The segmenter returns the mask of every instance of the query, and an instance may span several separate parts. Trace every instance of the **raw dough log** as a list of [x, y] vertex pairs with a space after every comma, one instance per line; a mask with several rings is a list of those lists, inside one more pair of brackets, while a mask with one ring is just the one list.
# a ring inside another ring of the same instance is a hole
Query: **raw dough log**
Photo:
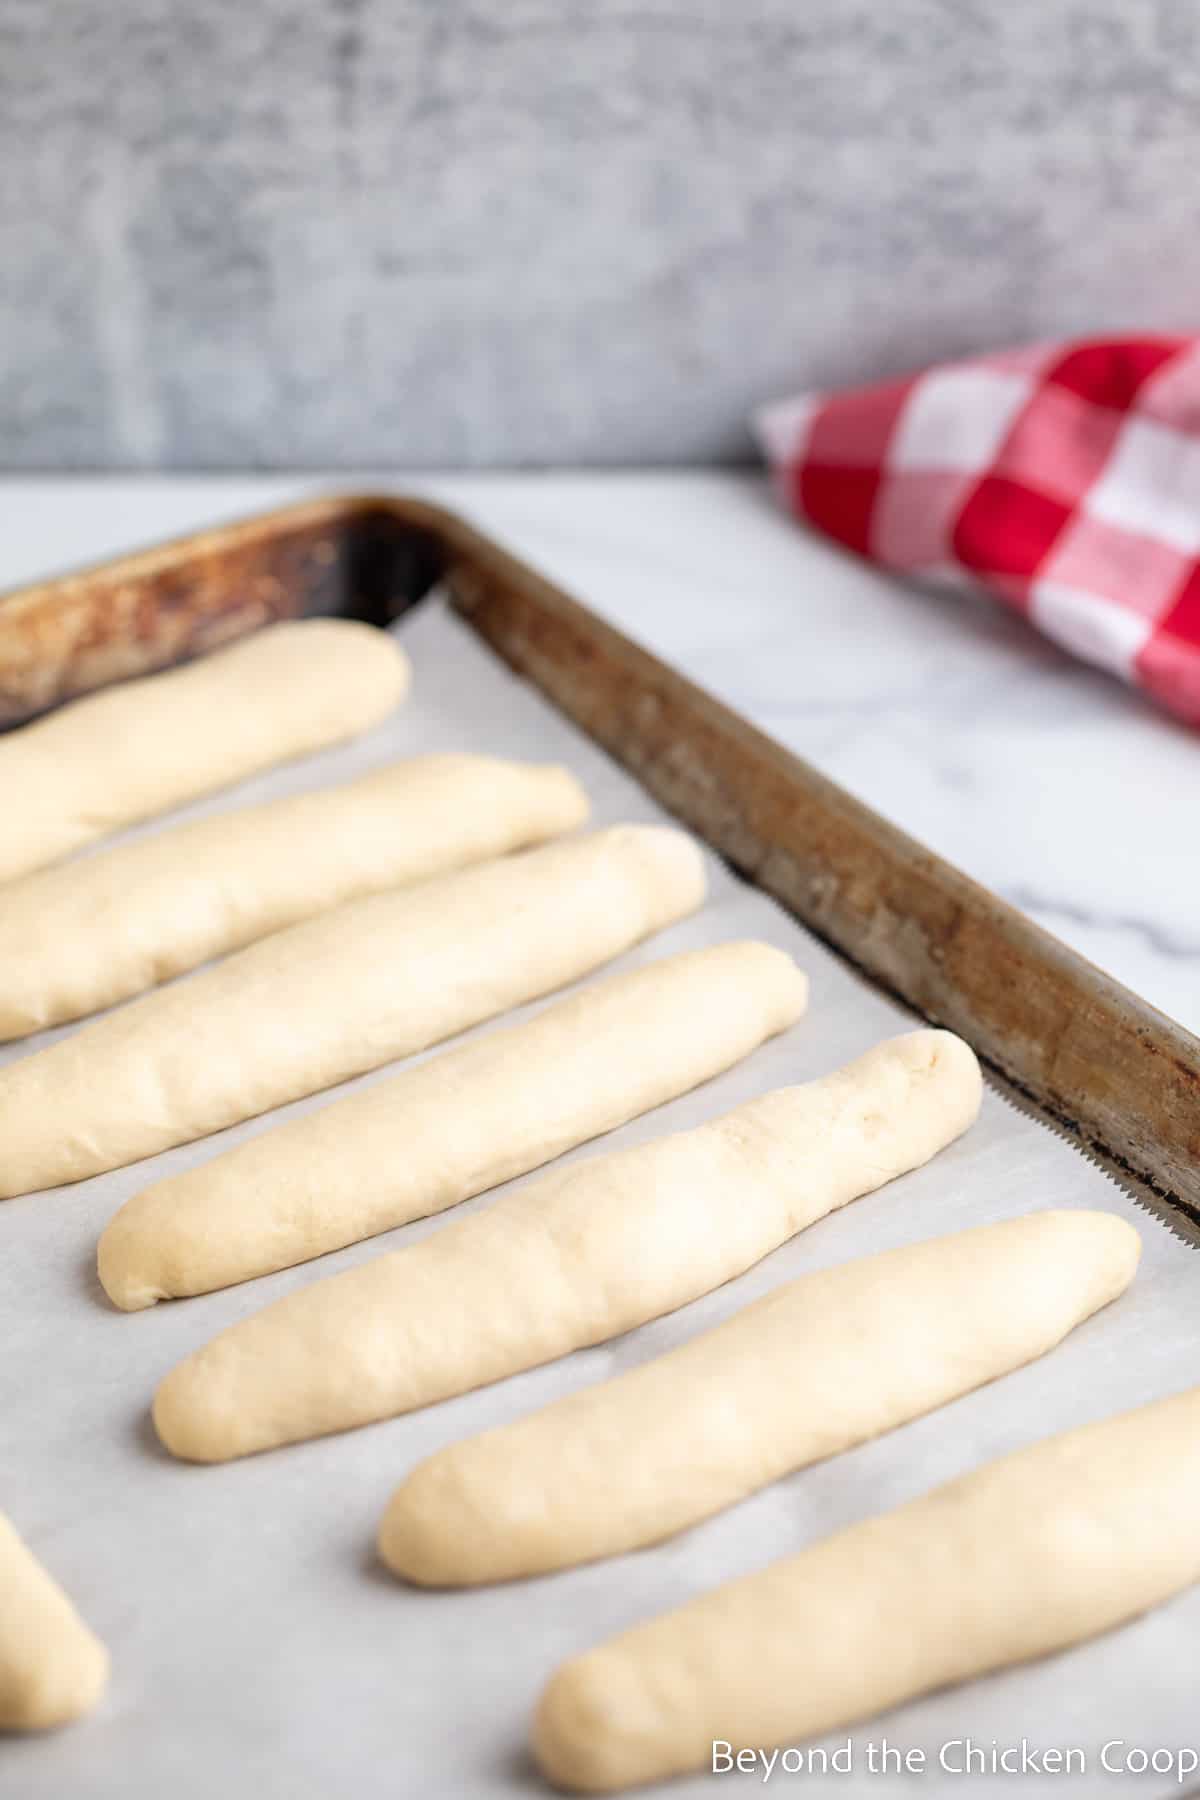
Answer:
[[946, 1032], [921, 1031], [879, 1045], [855, 1063], [813, 1084], [774, 1091], [698, 1128], [557, 1172], [412, 1246], [297, 1291], [222, 1333], [171, 1372], [158, 1389], [153, 1413], [161, 1440], [177, 1456], [215, 1461], [371, 1422], [441, 1400], [614, 1336], [689, 1302], [734, 1277], [814, 1220], [926, 1160], [973, 1121], [980, 1101], [980, 1075], [970, 1048]]
[[198, 1167], [148, 1188], [121, 1207], [99, 1241], [100, 1280], [116, 1305], [131, 1311], [171, 1296], [199, 1293], [285, 1267], [448, 1207], [525, 1172], [693, 1087], [734, 1063], [801, 1016], [808, 982], [784, 952], [745, 941], [689, 952], [596, 984], [523, 1023], [475, 1039], [367, 1090], [290, 1122]]
[[932, 1690], [1062, 1649], [1130, 1619], [1200, 1579], [1200, 1388], [1035, 1444], [705, 1595], [564, 1664], [552, 1678], [538, 1707], [532, 1740], [539, 1763], [552, 1782], [573, 1790], [608, 1791], [710, 1765], [713, 1739], [762, 1748], [800, 1742], [866, 1718]]
[[574, 979], [701, 904], [704, 866], [694, 841], [670, 827], [623, 826], [489, 863], [409, 889], [357, 900], [270, 936], [183, 982], [154, 991], [0, 1072], [0, 1197], [76, 1180], [205, 1135], [413, 1052]]
[[419, 1465], [395, 1493], [380, 1529], [379, 1552], [393, 1571], [421, 1584], [460, 1585], [526, 1576], [652, 1544], [742, 1499], [785, 1474], [883, 1433], [1041, 1355], [1130, 1283], [1141, 1251], [1137, 1232], [1114, 1213], [1049, 1210], [851, 1262], [789, 1283], [686, 1345], [610, 1381], [579, 1391], [522, 1420], [450, 1446]]
[[440, 755], [399, 762], [349, 783], [205, 819], [68, 865], [48, 869], [0, 890], [0, 1037], [15, 1038], [101, 1009], [348, 899], [421, 880], [550, 838], [583, 822], [589, 806], [580, 786], [565, 769], [463, 755]]
[[7, 1519], [0, 1514], [0, 1730], [39, 1730], [67, 1723], [93, 1708], [106, 1685], [109, 1663], [107, 1651], [77, 1614], [68, 1598], [33, 1555]]
[[4, 797], [3, 828], [0, 832], [0, 882], [19, 877], [111, 832], [248, 777], [259, 771], [350, 737], [375, 724], [398, 705], [409, 685], [409, 661], [393, 638], [373, 627], [347, 620], [323, 619], [275, 624], [183, 667], [130, 681], [84, 698], [0, 739], [0, 792]]

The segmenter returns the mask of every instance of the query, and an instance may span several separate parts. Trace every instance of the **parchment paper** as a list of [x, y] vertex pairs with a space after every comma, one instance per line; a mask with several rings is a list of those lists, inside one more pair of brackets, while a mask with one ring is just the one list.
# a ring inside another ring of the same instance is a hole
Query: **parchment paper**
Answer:
[[[112, 1689], [94, 1717], [55, 1736], [0, 1744], [0, 1792], [14, 1800], [310, 1800], [534, 1795], [545, 1792], [524, 1751], [529, 1711], [558, 1661], [641, 1619], [1035, 1438], [1200, 1382], [1200, 1263], [1188, 1248], [1067, 1145], [989, 1092], [977, 1128], [929, 1166], [819, 1224], [714, 1295], [610, 1344], [397, 1421], [219, 1467], [184, 1466], [157, 1448], [146, 1409], [158, 1378], [217, 1330], [287, 1291], [439, 1229], [435, 1219], [234, 1290], [123, 1316], [108, 1305], [94, 1275], [94, 1241], [116, 1206], [144, 1184], [266, 1128], [278, 1114], [103, 1178], [0, 1205], [0, 1503], [113, 1651]], [[660, 1548], [544, 1579], [475, 1593], [416, 1593], [387, 1576], [372, 1558], [374, 1530], [391, 1490], [415, 1460], [461, 1435], [509, 1418], [678, 1343], [788, 1278], [866, 1253], [1049, 1205], [1111, 1207], [1140, 1227], [1145, 1257], [1133, 1290], [1044, 1360], [879, 1441], [799, 1474]], [[854, 1731], [852, 1773], [773, 1774], [769, 1790], [866, 1794], [1174, 1792], [1170, 1773], [1126, 1781], [1098, 1769], [1099, 1746], [1115, 1738], [1153, 1750], [1200, 1744], [1195, 1662], [1200, 1625], [1200, 1589], [1082, 1649], [909, 1706]], [[413, 696], [395, 718], [363, 740], [189, 810], [189, 816], [331, 782], [401, 754], [461, 748], [568, 762], [589, 787], [598, 823], [660, 816], [635, 783], [495, 659], [438, 601], [429, 601], [397, 628], [416, 665]], [[708, 907], [613, 966], [640, 964], [681, 948], [752, 934], [793, 950], [812, 976], [811, 1012], [796, 1028], [714, 1082], [613, 1135], [602, 1147], [633, 1143], [704, 1120], [770, 1087], [813, 1078], [912, 1023], [713, 857]], [[970, 1737], [981, 1747], [1083, 1748], [1086, 1775], [962, 1776], [938, 1770], [939, 1746]], [[925, 1774], [870, 1775], [866, 1746], [886, 1741], [929, 1757]], [[668, 1790], [680, 1796], [761, 1785], [761, 1775], [692, 1778]], [[796, 1619], [796, 1630], [820, 1634], [820, 1619]]]

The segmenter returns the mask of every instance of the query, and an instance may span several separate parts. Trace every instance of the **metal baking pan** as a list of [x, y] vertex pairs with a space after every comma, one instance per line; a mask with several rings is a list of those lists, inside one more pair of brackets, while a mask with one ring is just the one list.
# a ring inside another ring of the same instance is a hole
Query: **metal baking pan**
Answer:
[[387, 624], [438, 584], [472, 628], [691, 829], [870, 979], [924, 1017], [964, 1036], [1010, 1095], [1060, 1130], [1193, 1243], [1200, 1235], [1200, 1041], [635, 644], [456, 515], [417, 499], [363, 494], [318, 500], [201, 533], [99, 567], [24, 588], [0, 599], [0, 726], [14, 726], [98, 686], [187, 659], [272, 620], [323, 612]]
[[[0, 705], [12, 725], [100, 684], [188, 657], [272, 618], [319, 612], [393, 622], [416, 671], [409, 701], [372, 733], [250, 784], [256, 800], [363, 771], [374, 759], [450, 748], [562, 760], [577, 770], [600, 822], [678, 815], [742, 877], [708, 855], [709, 903], [633, 959], [739, 935], [765, 938], [796, 955], [813, 983], [809, 1018], [712, 1083], [615, 1133], [613, 1148], [692, 1124], [771, 1086], [811, 1077], [908, 1023], [905, 1006], [959, 1029], [1040, 1123], [986, 1093], [978, 1125], [931, 1164], [804, 1233], [727, 1286], [633, 1333], [435, 1407], [273, 1455], [201, 1470], [159, 1450], [144, 1410], [159, 1376], [223, 1325], [318, 1277], [440, 1229], [437, 1217], [247, 1285], [129, 1317], [97, 1303], [95, 1239], [107, 1216], [146, 1181], [202, 1160], [231, 1140], [204, 1140], [64, 1192], [6, 1201], [0, 1234], [0, 1287], [14, 1353], [0, 1360], [0, 1413], [19, 1452], [5, 1504], [113, 1651], [113, 1687], [91, 1721], [54, 1739], [0, 1744], [0, 1790], [39, 1800], [148, 1800], [168, 1786], [184, 1800], [353, 1792], [370, 1799], [508, 1800], [546, 1792], [519, 1748], [530, 1706], [555, 1661], [760, 1561], [925, 1490], [1008, 1448], [1200, 1380], [1190, 1248], [1143, 1215], [1143, 1271], [1127, 1295], [1046, 1358], [870, 1444], [797, 1474], [666, 1545], [511, 1588], [454, 1594], [410, 1590], [378, 1573], [370, 1544], [385, 1498], [407, 1467], [451, 1436], [490, 1426], [677, 1344], [783, 1280], [853, 1256], [1045, 1204], [1102, 1206], [1135, 1220], [1139, 1208], [1075, 1151], [1101, 1157], [1127, 1190], [1185, 1234], [1197, 1213], [1191, 1152], [1196, 1043], [452, 516], [406, 499], [358, 497], [322, 501], [215, 531], [0, 599]], [[1200, 1626], [1200, 1588], [1045, 1669], [1038, 1664], [915, 1703], [886, 1729], [927, 1745], [966, 1728], [980, 1742], [1015, 1729], [1049, 1745], [1120, 1727], [1134, 1743], [1191, 1741], [1190, 1647]], [[201, 808], [246, 804], [246, 787], [200, 802]], [[34, 1041], [0, 1048], [0, 1062], [38, 1048]], [[895, 1793], [875, 1778], [847, 1792]], [[229, 1138], [271, 1128], [269, 1114]]]

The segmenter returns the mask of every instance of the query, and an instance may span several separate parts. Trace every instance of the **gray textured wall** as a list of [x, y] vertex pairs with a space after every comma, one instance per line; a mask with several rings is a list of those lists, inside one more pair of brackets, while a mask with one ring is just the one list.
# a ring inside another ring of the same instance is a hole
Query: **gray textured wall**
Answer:
[[747, 453], [746, 407], [782, 388], [866, 377], [988, 342], [1132, 324], [1175, 327], [1200, 323], [1200, 5], [1188, 0], [398, 0], [0, 0], [0, 463], [11, 467], [494, 464], [731, 458]]

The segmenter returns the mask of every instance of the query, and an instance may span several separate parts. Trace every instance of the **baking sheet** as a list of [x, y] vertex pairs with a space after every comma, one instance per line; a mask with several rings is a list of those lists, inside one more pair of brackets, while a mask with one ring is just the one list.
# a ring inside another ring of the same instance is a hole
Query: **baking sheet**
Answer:
[[[180, 1465], [157, 1447], [147, 1409], [157, 1379], [215, 1331], [289, 1290], [439, 1229], [434, 1219], [234, 1290], [122, 1316], [107, 1304], [94, 1274], [94, 1241], [114, 1209], [142, 1186], [260, 1131], [294, 1108], [76, 1187], [0, 1205], [0, 1503], [112, 1649], [113, 1683], [97, 1714], [60, 1735], [0, 1743], [0, 1792], [17, 1800], [201, 1800], [514, 1796], [545, 1793], [523, 1747], [532, 1703], [557, 1662], [624, 1627], [1035, 1438], [1200, 1382], [1196, 1255], [1066, 1144], [989, 1091], [977, 1128], [930, 1165], [822, 1222], [717, 1293], [621, 1339], [412, 1416], [221, 1467]], [[422, 1593], [404, 1588], [375, 1565], [371, 1543], [385, 1500], [409, 1467], [432, 1450], [672, 1347], [788, 1278], [859, 1255], [1045, 1206], [1108, 1206], [1138, 1224], [1145, 1252], [1135, 1288], [1046, 1359], [897, 1432], [789, 1479], [664, 1546], [580, 1570], [478, 1593]], [[850, 1773], [774, 1773], [769, 1786], [879, 1796], [920, 1793], [1178, 1792], [1170, 1772], [1123, 1779], [1098, 1768], [1105, 1741], [1176, 1751], [1200, 1743], [1193, 1660], [1200, 1620], [1200, 1588], [1133, 1625], [1067, 1654], [902, 1708], [853, 1732]], [[626, 774], [511, 673], [436, 599], [396, 627], [416, 666], [412, 697], [398, 715], [365, 738], [175, 816], [193, 816], [347, 778], [396, 755], [455, 748], [567, 761], [588, 786], [598, 824], [664, 816]], [[797, 1027], [706, 1087], [611, 1135], [604, 1149], [695, 1124], [773, 1086], [814, 1078], [912, 1021], [847, 970], [773, 904], [710, 858], [711, 898], [704, 911], [619, 960], [614, 969], [725, 938], [753, 935], [792, 950], [812, 977], [811, 1011]], [[941, 1747], [969, 1738], [980, 1748], [1082, 1749], [1086, 1774], [955, 1774], [938, 1768]], [[870, 1773], [867, 1746], [883, 1742], [926, 1755], [924, 1772]], [[707, 1773], [666, 1790], [681, 1798], [714, 1791]], [[725, 1786], [762, 1786], [762, 1772], [720, 1777]], [[0, 1052], [7, 1061], [62, 1033]]]

